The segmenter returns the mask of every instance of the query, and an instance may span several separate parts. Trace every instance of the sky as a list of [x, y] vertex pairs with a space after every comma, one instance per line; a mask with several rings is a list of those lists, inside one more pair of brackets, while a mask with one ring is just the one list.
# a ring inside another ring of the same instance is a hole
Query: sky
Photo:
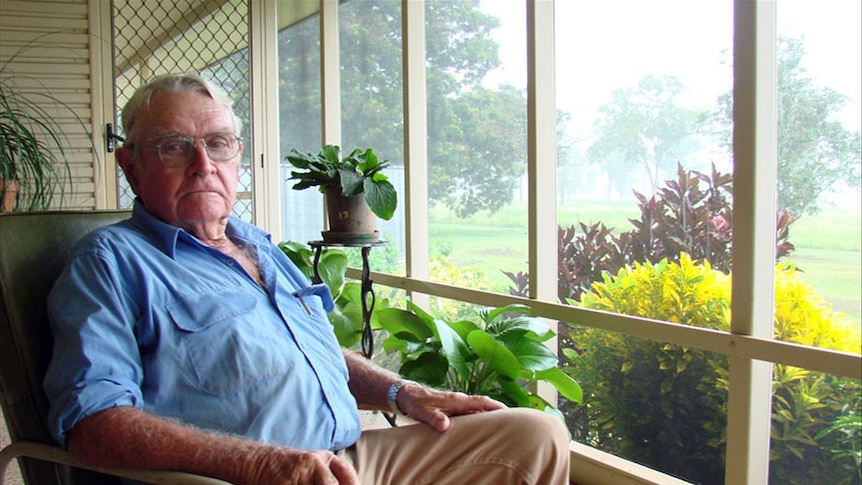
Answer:
[[[644, 74], [670, 74], [679, 78], [689, 90], [677, 99], [692, 108], [713, 110], [719, 95], [726, 93], [732, 86], [732, 68], [729, 63], [733, 34], [733, 1], [727, 0], [557, 0], [555, 4], [555, 37], [557, 89], [557, 108], [574, 114], [567, 131], [573, 136], [584, 140], [577, 145], [582, 151], [588, 147], [592, 124], [598, 107], [608, 102], [614, 89], [633, 87]], [[845, 108], [834, 116], [849, 130], [862, 132], [862, 0], [775, 0], [779, 34], [804, 38], [806, 52], [802, 63], [820, 87], [829, 87], [851, 99]], [[489, 88], [503, 83], [526, 89], [525, 0], [481, 0], [482, 9], [501, 19], [501, 26], [493, 34], [500, 47], [500, 57], [504, 68], [490, 73], [485, 83]], [[860, 205], [858, 190], [840, 196], [842, 205]], [[700, 160], [715, 160], [709, 148], [699, 155]]]
[[[693, 105], [712, 107], [717, 96], [728, 90], [732, 81], [729, 65], [720, 63], [732, 45], [732, 0], [609, 0], [605, 1], [557, 0], [554, 11], [558, 21], [555, 32], [557, 63], [557, 108], [577, 113], [590, 113], [609, 100], [613, 88], [634, 86], [641, 76], [648, 73], [676, 75], [691, 89], [684, 99]], [[807, 52], [804, 62], [814, 77], [827, 86], [854, 99], [839, 116], [847, 128], [859, 131], [862, 121], [862, 3], [858, 0], [777, 0], [777, 14], [780, 33], [796, 36], [804, 35]], [[494, 72], [486, 79], [489, 85], [505, 83], [524, 88], [526, 84], [524, 0], [482, 0], [482, 8], [500, 18], [502, 26], [493, 33], [500, 46], [500, 57], [507, 69]]]

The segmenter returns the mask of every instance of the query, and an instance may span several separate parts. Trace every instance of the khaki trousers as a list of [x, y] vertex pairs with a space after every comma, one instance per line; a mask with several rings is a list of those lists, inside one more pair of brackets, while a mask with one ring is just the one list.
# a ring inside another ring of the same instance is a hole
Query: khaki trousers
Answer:
[[475, 485], [482, 484], [505, 485], [566, 485], [569, 479], [569, 436], [562, 422], [549, 414], [527, 408], [513, 408], [465, 416], [453, 417], [450, 429], [442, 434], [423, 424], [365, 431], [355, 445], [339, 453], [340, 457], [351, 463], [356, 470], [363, 485]]

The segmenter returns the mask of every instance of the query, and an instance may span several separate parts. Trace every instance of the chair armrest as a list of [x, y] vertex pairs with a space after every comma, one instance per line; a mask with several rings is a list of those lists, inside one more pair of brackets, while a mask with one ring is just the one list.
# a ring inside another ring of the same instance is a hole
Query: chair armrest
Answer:
[[89, 470], [110, 475], [162, 485], [229, 485], [228, 482], [213, 478], [188, 473], [172, 471], [130, 469], [96, 467], [84, 464], [74, 458], [63, 449], [57, 446], [25, 441], [18, 441], [7, 446], [0, 451], [0, 482], [2, 482], [8, 465], [14, 459], [20, 457], [27, 457]]

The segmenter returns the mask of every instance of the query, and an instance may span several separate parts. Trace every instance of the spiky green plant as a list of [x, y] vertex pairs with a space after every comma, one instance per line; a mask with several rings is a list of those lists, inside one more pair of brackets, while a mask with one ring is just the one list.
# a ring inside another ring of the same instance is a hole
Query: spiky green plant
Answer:
[[[0, 180], [16, 184], [18, 191], [13, 211], [45, 210], [59, 197], [58, 205], [62, 206], [66, 186], [71, 180], [71, 172], [67, 156], [69, 143], [56, 117], [46, 110], [44, 106], [53, 105], [71, 113], [78, 123], [85, 127], [82, 121], [66, 103], [47, 92], [24, 90], [17, 82], [21, 79], [13, 73], [10, 66], [19, 55], [28, 49], [37, 45], [39, 40], [45, 36], [40, 36], [22, 47], [0, 65]], [[0, 183], [0, 201], [6, 196], [7, 186]]]

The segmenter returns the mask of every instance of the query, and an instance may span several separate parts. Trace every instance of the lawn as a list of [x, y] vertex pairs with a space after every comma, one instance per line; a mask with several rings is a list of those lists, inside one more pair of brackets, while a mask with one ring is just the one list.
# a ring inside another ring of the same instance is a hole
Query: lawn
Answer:
[[[790, 258], [804, 272], [806, 278], [817, 292], [838, 311], [844, 313], [851, 322], [862, 325], [862, 223], [862, 213], [858, 210], [827, 208], [815, 216], [804, 216], [790, 227], [790, 240], [796, 247]], [[480, 268], [489, 279], [495, 291], [507, 293], [510, 281], [501, 271], [519, 272], [527, 270], [528, 246], [525, 204], [515, 203], [491, 216], [484, 214], [465, 219], [459, 219], [443, 208], [432, 209], [429, 231], [430, 250], [434, 254], [445, 254], [460, 266]], [[576, 206], [558, 211], [558, 219], [565, 227], [582, 222], [588, 224], [599, 221], [618, 230], [627, 230], [631, 227], [626, 219], [638, 216], [637, 207], [630, 203], [580, 203]]]

